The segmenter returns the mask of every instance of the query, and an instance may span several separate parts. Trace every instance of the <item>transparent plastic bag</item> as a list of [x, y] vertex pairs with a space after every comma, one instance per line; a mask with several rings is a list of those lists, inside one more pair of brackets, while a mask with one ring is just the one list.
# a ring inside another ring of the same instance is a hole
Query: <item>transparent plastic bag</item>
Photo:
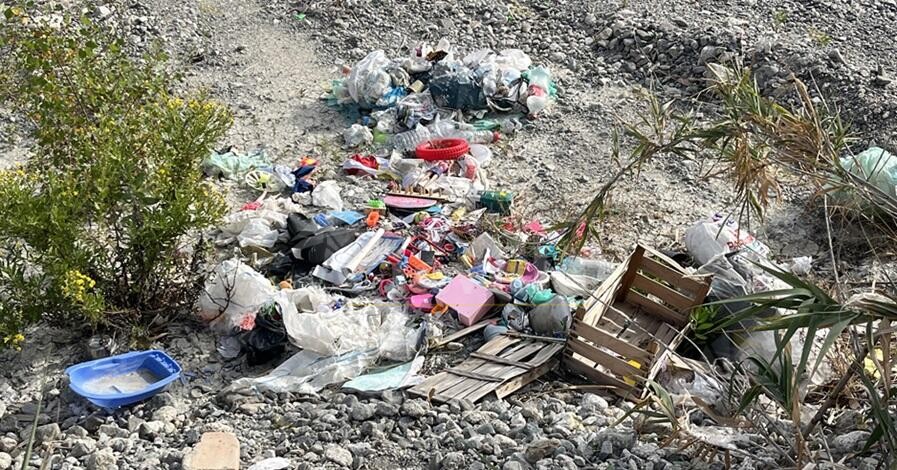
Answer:
[[345, 143], [348, 147], [356, 147], [364, 144], [364, 146], [373, 142], [373, 133], [366, 127], [359, 124], [354, 124], [343, 131], [342, 135], [344, 139]]
[[370, 53], [355, 65], [346, 81], [348, 92], [354, 101], [364, 106], [370, 106], [374, 104], [390, 90], [392, 79], [386, 69], [390, 62], [383, 50], [377, 50]]
[[276, 393], [295, 393], [314, 394], [329, 385], [344, 382], [360, 375], [376, 363], [376, 354], [372, 352], [361, 353], [357, 352], [334, 356], [323, 356], [311, 351], [305, 350], [295, 354], [265, 376], [254, 378], [242, 378], [235, 381], [227, 388], [231, 391], [249, 390], [266, 391]]
[[208, 321], [213, 328], [222, 333], [229, 334], [238, 328], [243, 329], [252, 329], [244, 327], [254, 324], [255, 314], [260, 307], [273, 299], [275, 292], [275, 288], [264, 276], [239, 260], [229, 259], [218, 265], [199, 298], [199, 315], [203, 320]]

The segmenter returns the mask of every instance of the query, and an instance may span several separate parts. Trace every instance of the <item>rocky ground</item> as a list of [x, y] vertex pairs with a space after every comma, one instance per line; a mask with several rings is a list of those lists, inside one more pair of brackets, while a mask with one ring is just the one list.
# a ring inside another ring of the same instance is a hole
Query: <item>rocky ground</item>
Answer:
[[[858, 149], [872, 143], [893, 147], [897, 136], [897, 91], [893, 36], [897, 10], [895, 1], [662, 1], [629, 2], [468, 0], [464, 1], [328, 0], [317, 1], [197, 0], [130, 0], [86, 8], [91, 15], [120, 29], [137, 50], [157, 43], [171, 53], [173, 66], [184, 72], [184, 89], [203, 89], [233, 109], [237, 120], [224, 145], [247, 149], [263, 146], [281, 163], [310, 153], [325, 161], [324, 174], [334, 175], [345, 154], [336, 135], [352, 122], [352, 115], [329, 108], [319, 99], [322, 84], [337, 76], [340, 64], [352, 64], [377, 47], [393, 55], [404, 54], [419, 41], [446, 37], [464, 49], [519, 47], [554, 71], [561, 92], [553, 110], [498, 147], [492, 171], [493, 187], [514, 189], [523, 197], [525, 214], [553, 221], [581, 208], [616, 167], [609, 158], [611, 129], [616, 119], [633, 120], [643, 111], [636, 92], [642, 87], [689, 102], [703, 89], [707, 62], [739, 60], [754, 67], [761, 85], [770, 94], [780, 93], [792, 73], [808, 81], [853, 124], [859, 134]], [[609, 397], [567, 390], [563, 375], [554, 375], [505, 401], [437, 406], [396, 393], [370, 399], [327, 390], [318, 397], [223, 396], [219, 391], [236, 378], [266, 372], [218, 356], [213, 336], [199, 324], [172, 325], [157, 343], [182, 363], [186, 379], [147, 403], [107, 415], [69, 392], [61, 376], [65, 366], [89, 357], [81, 334], [55, 330], [34, 331], [22, 353], [2, 352], [0, 378], [0, 470], [21, 465], [42, 382], [50, 388], [37, 422], [38, 447], [29, 463], [33, 467], [106, 469], [181, 468], [183, 457], [204, 431], [229, 431], [238, 435], [244, 467], [265, 457], [286, 456], [294, 468], [680, 468], [724, 466], [658, 446], [665, 436], [635, 433], [629, 421], [610, 428], [626, 407]], [[734, 195], [724, 181], [702, 179], [703, 162], [661, 159], [648, 163], [639, 176], [620, 183], [601, 244], [604, 257], [620, 259], [638, 239], [660, 247], [675, 246], [687, 225], [713, 212], [729, 209]], [[824, 231], [805, 191], [787, 191], [757, 232], [781, 258], [803, 255], [825, 258]], [[773, 468], [773, 455], [760, 438], [748, 437], [732, 460], [737, 468]], [[7, 162], [27, 156], [27, 141], [2, 139], [0, 153]], [[343, 177], [344, 199], [363, 200], [370, 189], [365, 183]], [[864, 435], [845, 435], [831, 441], [836, 457], [854, 450]], [[853, 468], [874, 468], [875, 456], [847, 461]], [[236, 205], [251, 197], [234, 189], [231, 198]], [[448, 364], [463, 357], [447, 356]]]

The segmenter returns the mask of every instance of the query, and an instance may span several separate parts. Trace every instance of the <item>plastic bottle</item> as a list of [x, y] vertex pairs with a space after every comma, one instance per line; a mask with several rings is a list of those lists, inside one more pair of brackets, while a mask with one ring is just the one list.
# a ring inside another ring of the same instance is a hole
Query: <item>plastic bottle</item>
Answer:
[[402, 152], [406, 152], [414, 150], [417, 145], [432, 138], [430, 131], [425, 127], [419, 124], [416, 128], [408, 131], [397, 134], [392, 137], [392, 145], [395, 150]]
[[560, 267], [560, 271], [573, 275], [581, 275], [591, 277], [601, 281], [609, 277], [615, 268], [615, 264], [605, 261], [571, 256], [564, 259]]
[[450, 120], [446, 121], [439, 121], [430, 125], [431, 135], [435, 138], [462, 138], [473, 144], [487, 144], [495, 141], [495, 133], [489, 130], [477, 130], [470, 125], [463, 124]]
[[528, 72], [528, 78], [529, 86], [527, 91], [529, 95], [526, 100], [526, 104], [530, 114], [535, 116], [547, 107], [549, 98], [549, 89], [551, 82], [551, 76], [549, 71], [543, 67], [539, 66], [532, 69]]

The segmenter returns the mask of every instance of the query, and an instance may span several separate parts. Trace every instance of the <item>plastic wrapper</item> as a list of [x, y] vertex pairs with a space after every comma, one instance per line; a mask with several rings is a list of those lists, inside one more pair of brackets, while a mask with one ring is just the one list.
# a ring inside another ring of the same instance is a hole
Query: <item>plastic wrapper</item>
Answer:
[[256, 313], [260, 307], [271, 300], [275, 294], [275, 288], [263, 275], [238, 260], [230, 259], [218, 265], [199, 298], [199, 317], [210, 323], [213, 328], [228, 335], [236, 329], [249, 330], [253, 328]]
[[376, 363], [376, 352], [353, 352], [342, 355], [332, 356], [323, 356], [309, 350], [305, 350], [297, 353], [285, 361], [267, 375], [255, 378], [242, 378], [235, 381], [227, 388], [231, 391], [252, 390], [279, 393], [287, 393], [314, 394], [329, 385], [344, 382], [360, 375]]
[[377, 332], [382, 323], [381, 313], [376, 307], [370, 306], [354, 309], [347, 306], [344, 310], [309, 313], [301, 313], [283, 318], [291, 342], [298, 347], [324, 355], [342, 354], [347, 352], [377, 350], [379, 346]]
[[721, 214], [716, 214], [708, 220], [696, 223], [686, 231], [684, 240], [688, 250], [698, 264], [706, 264], [717, 255], [733, 253], [737, 251], [744, 250], [749, 253], [753, 253], [757, 258], [767, 258], [770, 249], [746, 230], [741, 230], [737, 222], [733, 219]]
[[417, 328], [411, 328], [405, 327], [409, 317], [399, 309], [390, 309], [386, 315], [380, 329], [380, 338], [379, 353], [380, 357], [394, 361], [406, 361], [414, 358], [421, 346], [426, 344], [426, 329], [423, 323]]
[[423, 121], [429, 122], [436, 118], [437, 114], [437, 108], [430, 93], [426, 91], [427, 92], [415, 93], [407, 96], [398, 101], [396, 109], [396, 117], [398, 121], [402, 122], [405, 127], [410, 129], [413, 128]]

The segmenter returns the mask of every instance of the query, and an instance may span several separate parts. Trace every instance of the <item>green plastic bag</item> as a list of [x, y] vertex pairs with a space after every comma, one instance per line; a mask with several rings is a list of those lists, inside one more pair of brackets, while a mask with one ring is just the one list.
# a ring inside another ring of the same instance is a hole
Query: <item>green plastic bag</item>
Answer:
[[[851, 173], [864, 179], [889, 196], [897, 198], [897, 157], [883, 149], [876, 147], [872, 147], [855, 156], [843, 157], [840, 161], [841, 166]], [[835, 195], [835, 199], [842, 204], [851, 201], [852, 197], [844, 191], [838, 191]]]

